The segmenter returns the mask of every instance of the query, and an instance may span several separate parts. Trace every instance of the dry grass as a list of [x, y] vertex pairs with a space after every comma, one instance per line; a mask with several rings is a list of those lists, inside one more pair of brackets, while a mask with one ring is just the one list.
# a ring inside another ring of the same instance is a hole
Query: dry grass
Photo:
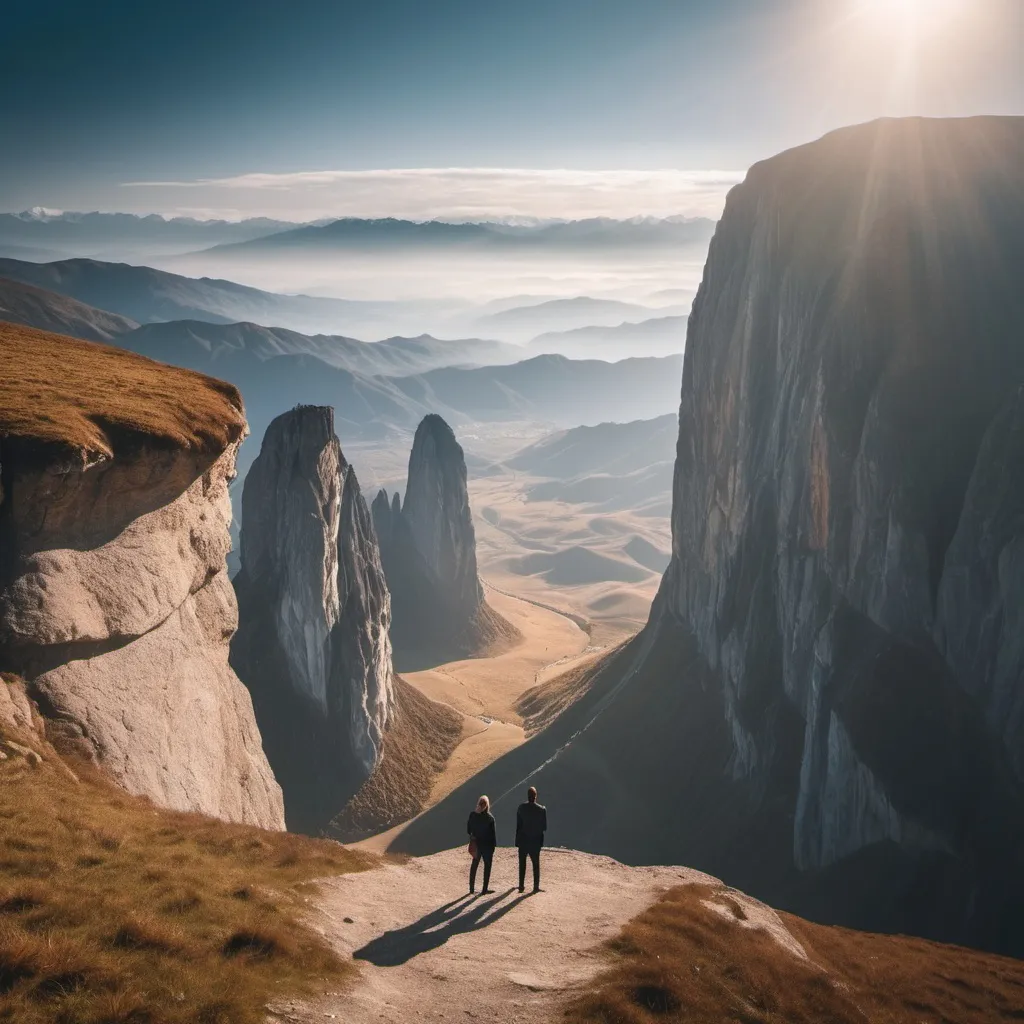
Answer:
[[240, 438], [245, 428], [241, 397], [234, 386], [198, 373], [161, 364], [127, 351], [7, 323], [0, 324], [0, 439], [15, 438], [32, 443], [84, 450], [92, 455], [111, 456], [118, 441], [143, 436], [151, 443], [206, 452], [221, 452], [229, 442]]
[[626, 645], [624, 641], [610, 650], [576, 665], [555, 677], [526, 691], [516, 703], [515, 710], [522, 718], [527, 736], [533, 736], [545, 728], [589, 690], [595, 676]]
[[346, 841], [360, 839], [385, 830], [418, 814], [426, 804], [435, 779], [445, 767], [451, 754], [462, 738], [462, 716], [446, 706], [429, 699], [400, 677], [395, 677], [396, 715], [385, 735], [382, 756], [374, 772], [345, 808], [331, 823], [330, 833]]
[[616, 963], [587, 994], [577, 997], [565, 1014], [568, 1024], [653, 1024], [659, 1022], [770, 1024], [954, 1024], [993, 1024], [1024, 1019], [1024, 962], [902, 936], [883, 936], [817, 925], [783, 914], [783, 922], [808, 953], [808, 961], [798, 958], [765, 932], [742, 926], [737, 903], [725, 904], [735, 922], [707, 908], [701, 900], [727, 901], [726, 894], [706, 886], [688, 886], [674, 890], [628, 925], [613, 945]]
[[237, 826], [198, 816], [164, 811], [121, 792], [80, 765], [77, 785], [51, 750], [34, 737], [6, 735], [33, 746], [44, 756], [40, 764], [11, 753], [0, 764], [0, 1021], [23, 1024], [251, 1024], [265, 1020], [265, 1005], [295, 995], [314, 995], [337, 987], [351, 970], [300, 919], [311, 879], [361, 869], [373, 861], [331, 842]]

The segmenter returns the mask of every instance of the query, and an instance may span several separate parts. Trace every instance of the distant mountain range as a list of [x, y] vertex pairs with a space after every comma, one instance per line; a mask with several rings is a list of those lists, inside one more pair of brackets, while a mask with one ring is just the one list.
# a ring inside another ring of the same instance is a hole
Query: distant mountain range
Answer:
[[[220, 325], [246, 323], [282, 331], [278, 344], [291, 353], [296, 348], [283, 338], [290, 331], [303, 334], [371, 338], [405, 334], [403, 328], [416, 324], [418, 337], [423, 319], [432, 317], [425, 303], [375, 302], [269, 292], [222, 279], [189, 277], [148, 267], [78, 258], [44, 263], [0, 258], [0, 277], [56, 293], [142, 324], [185, 320]], [[684, 307], [654, 306], [583, 296], [558, 300], [521, 296], [483, 306], [483, 315], [464, 314], [450, 318], [438, 311], [443, 333], [471, 339], [451, 341], [450, 357], [441, 363], [432, 356], [419, 368], [468, 363], [505, 363], [541, 353], [563, 354], [573, 358], [617, 359], [682, 352], [686, 317], [666, 314]], [[297, 347], [300, 352], [323, 355], [305, 339]], [[202, 334], [211, 346], [237, 343], [214, 338], [209, 331]], [[502, 342], [530, 343], [527, 351]], [[431, 339], [431, 349], [437, 351], [437, 337]]]
[[143, 325], [115, 343], [164, 362], [182, 362], [211, 375], [223, 376], [238, 358], [254, 358], [264, 361], [280, 356], [312, 356], [334, 367], [368, 375], [392, 376], [414, 374], [448, 366], [510, 363], [522, 359], [525, 354], [521, 348], [500, 342], [478, 339], [443, 340], [424, 335], [415, 338], [395, 337], [376, 342], [367, 342], [336, 335], [310, 335], [249, 323], [211, 324], [194, 320]]
[[532, 339], [527, 346], [531, 352], [559, 353], [574, 358], [597, 358], [620, 359], [639, 353], [646, 355], [667, 355], [684, 351], [687, 318], [685, 314], [646, 319], [639, 322], [623, 322], [613, 326], [584, 326], [565, 331], [546, 332]]
[[187, 319], [145, 324], [83, 303], [67, 296], [0, 277], [0, 319], [92, 340], [107, 341], [160, 361], [190, 366], [215, 376], [241, 359], [267, 360], [282, 355], [310, 355], [330, 365], [368, 375], [406, 375], [449, 366], [509, 363], [521, 360], [526, 353], [519, 346], [483, 339], [440, 340], [425, 334], [414, 338], [394, 337], [378, 342], [366, 342], [339, 335], [307, 335], [285, 329], [244, 322], [226, 324]]
[[621, 422], [676, 409], [682, 368], [682, 356], [626, 359], [615, 364], [596, 360], [572, 360], [556, 355], [543, 355], [510, 365], [466, 369], [447, 367], [416, 376], [395, 379], [391, 382], [413, 401], [435, 411], [451, 410], [452, 416], [477, 421], [512, 420], [537, 420], [567, 426], [598, 423], [610, 418]]
[[225, 256], [273, 254], [295, 249], [326, 250], [381, 250], [426, 247], [480, 247], [496, 249], [667, 248], [708, 244], [715, 222], [704, 218], [639, 218], [624, 220], [597, 218], [556, 223], [508, 224], [487, 221], [464, 223], [433, 221], [418, 222], [393, 218], [323, 220], [302, 224], [267, 218], [249, 218], [239, 222], [117, 213], [52, 211], [37, 209], [15, 213], [0, 213], [0, 256], [47, 260], [82, 257], [122, 260], [208, 251]]
[[85, 213], [39, 210], [0, 214], [0, 255], [18, 257], [34, 251], [53, 254], [52, 258], [83, 256], [125, 258], [132, 254], [139, 256], [185, 252], [231, 242], [241, 242], [296, 228], [294, 223], [264, 218], [254, 218], [236, 222], [220, 220], [199, 220], [185, 217], [167, 218], [156, 215], [141, 216], [121, 213]]
[[[0, 318], [102, 339], [152, 358], [214, 375], [236, 384], [242, 392], [252, 433], [259, 438], [273, 417], [297, 404], [334, 405], [339, 436], [352, 439], [386, 436], [393, 431], [410, 432], [427, 412], [438, 412], [453, 424], [475, 421], [532, 420], [567, 426], [609, 419], [631, 420], [650, 412], [668, 412], [676, 407], [682, 357], [631, 359], [615, 364], [544, 355], [510, 365], [471, 367], [449, 365], [490, 358], [507, 360], [522, 351], [500, 343], [474, 339], [449, 342], [423, 336], [368, 343], [342, 337], [312, 336], [248, 323], [220, 324], [192, 320], [136, 325], [133, 320], [30, 285], [8, 281], [0, 287]], [[239, 464], [243, 473], [256, 453], [255, 446], [246, 445]], [[69, 261], [93, 269], [94, 261]]]
[[597, 218], [557, 223], [530, 225], [510, 225], [490, 222], [454, 223], [439, 221], [416, 222], [391, 218], [373, 219], [344, 218], [321, 225], [308, 225], [244, 241], [218, 245], [214, 251], [225, 255], [278, 254], [283, 250], [337, 250], [424, 247], [455, 247], [567, 249], [603, 247], [624, 248], [667, 248], [708, 243], [716, 223], [710, 219], [673, 217], [668, 219], [642, 218], [623, 220]]
[[[554, 333], [570, 330], [617, 327], [627, 322], [634, 322], [686, 313], [686, 308], [682, 306], [654, 307], [615, 300], [579, 296], [518, 305], [478, 317], [471, 323], [477, 333], [499, 336], [517, 341], [527, 342], [540, 337], [547, 339]], [[571, 340], [559, 339], [557, 345], [552, 341], [552, 351], [562, 352], [562, 346], [580, 348]], [[538, 346], [534, 351], [547, 351], [542, 347]]]
[[301, 331], [334, 333], [348, 330], [347, 323], [368, 323], [384, 318], [390, 304], [273, 293], [219, 279], [187, 277], [143, 266], [84, 259], [39, 263], [0, 258], [0, 276], [68, 296], [86, 304], [144, 323], [187, 319], [224, 324], [246, 321]]

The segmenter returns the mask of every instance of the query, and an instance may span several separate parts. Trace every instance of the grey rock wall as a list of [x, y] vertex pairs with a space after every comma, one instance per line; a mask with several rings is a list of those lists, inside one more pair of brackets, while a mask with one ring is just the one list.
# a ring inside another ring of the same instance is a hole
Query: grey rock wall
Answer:
[[345, 460], [333, 428], [333, 409], [309, 406], [297, 408], [273, 420], [246, 480], [242, 501], [241, 570], [234, 582], [240, 605], [240, 626], [232, 644], [232, 663], [252, 694], [267, 753], [284, 790], [289, 827], [311, 830], [327, 824], [371, 773], [380, 756], [383, 733], [393, 709], [390, 627], [390, 602], [371, 519], [353, 469]]
[[424, 418], [417, 429], [409, 461], [408, 478], [404, 506], [396, 493], [390, 503], [386, 491], [380, 491], [372, 503], [372, 513], [392, 601], [393, 614], [392, 635], [400, 669], [411, 669], [477, 653], [495, 642], [515, 640], [516, 630], [488, 606], [477, 570], [475, 533], [469, 502], [465, 456], [450, 427], [439, 415], [431, 414]]
[[410, 456], [407, 486], [402, 513], [410, 528], [418, 550], [442, 591], [447, 602], [467, 617], [474, 615], [483, 603], [483, 591], [477, 571], [475, 535], [469, 503], [465, 456], [452, 430], [440, 416], [432, 414], [425, 417], [418, 426]]

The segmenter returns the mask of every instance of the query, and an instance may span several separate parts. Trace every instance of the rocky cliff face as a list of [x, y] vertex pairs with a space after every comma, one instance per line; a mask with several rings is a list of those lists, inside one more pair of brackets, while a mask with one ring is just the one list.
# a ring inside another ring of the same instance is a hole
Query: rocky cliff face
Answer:
[[882, 122], [844, 131], [756, 166], [728, 199], [690, 322], [682, 393], [673, 514], [674, 548], [652, 629], [689, 633], [713, 677], [732, 742], [727, 773], [761, 793], [789, 752], [786, 721], [794, 710], [800, 724], [799, 773], [788, 796], [793, 860], [802, 871], [822, 871], [872, 848], [895, 847], [915, 861], [942, 859], [966, 884], [954, 913], [979, 920], [982, 901], [997, 899], [992, 880], [1021, 856], [1020, 796], [1024, 775], [1024, 650], [1016, 624], [1024, 612], [1019, 567], [1024, 534], [1020, 415], [1024, 367], [1024, 120]]
[[[688, 326], [674, 490], [672, 558], [645, 632], [606, 668], [567, 718], [493, 767], [508, 774], [474, 780], [474, 787], [499, 795], [529, 775], [559, 812], [556, 841], [634, 862], [691, 863], [787, 908], [864, 928], [903, 930], [1024, 952], [1024, 582], [1024, 173], [1024, 118], [888, 122], [848, 129], [755, 166], [727, 198]], [[429, 813], [402, 836], [415, 853], [431, 840]]]
[[469, 504], [465, 456], [450, 427], [439, 415], [431, 414], [424, 418], [417, 429], [411, 454], [404, 507], [396, 493], [390, 503], [385, 491], [379, 492], [371, 507], [393, 605], [393, 637], [397, 656], [411, 667], [423, 658], [434, 660], [470, 655], [500, 639], [511, 639], [516, 631], [486, 604], [477, 569], [475, 533]]
[[224, 384], [101, 346], [12, 327], [0, 339], [5, 368], [0, 429], [0, 667], [20, 674], [46, 719], [49, 737], [94, 759], [120, 784], [163, 805], [274, 828], [284, 827], [281, 794], [264, 756], [248, 693], [228, 665], [228, 644], [237, 622], [237, 609], [226, 569], [231, 514], [228, 487], [245, 424], [237, 391]]
[[450, 427], [439, 415], [432, 414], [425, 417], [418, 426], [410, 456], [406, 494], [402, 511], [422, 558], [441, 588], [447, 602], [468, 618], [477, 612], [483, 602], [483, 591], [477, 571], [475, 534], [469, 504], [465, 456]]
[[268, 428], [260, 453], [246, 479], [242, 502], [241, 570], [235, 581], [240, 607], [240, 627], [232, 645], [232, 664], [250, 689], [269, 758], [284, 789], [289, 825], [301, 829], [318, 829], [337, 813], [372, 772], [380, 756], [383, 733], [394, 708], [390, 638], [390, 601], [371, 520], [353, 469], [345, 460], [333, 427], [333, 409], [322, 407], [300, 407], [275, 419]]

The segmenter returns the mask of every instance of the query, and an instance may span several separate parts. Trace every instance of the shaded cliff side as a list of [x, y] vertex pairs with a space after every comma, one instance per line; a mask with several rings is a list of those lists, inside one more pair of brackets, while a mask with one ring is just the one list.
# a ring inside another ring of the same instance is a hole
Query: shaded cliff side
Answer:
[[[638, 862], [686, 862], [806, 915], [877, 929], [913, 930], [948, 939], [1024, 952], [1024, 645], [1021, 641], [1024, 493], [1024, 118], [884, 121], [845, 130], [757, 165], [729, 196], [688, 326], [674, 492], [673, 555], [645, 632], [595, 678], [591, 697], [473, 783], [510, 805], [523, 778], [533, 778], [554, 807], [552, 840]], [[422, 817], [401, 839], [407, 850], [430, 848], [463, 793], [454, 793], [451, 810]]]
[[303, 830], [317, 830], [336, 814], [369, 776], [380, 758], [384, 730], [394, 709], [390, 638], [391, 607], [371, 519], [353, 469], [344, 458], [334, 430], [333, 409], [306, 405], [279, 416], [269, 425], [261, 450], [246, 479], [242, 501], [241, 570], [235, 580], [241, 624], [232, 644], [231, 663], [251, 691], [269, 759], [283, 788], [289, 827]]
[[465, 455], [452, 430], [440, 415], [430, 414], [419, 423], [410, 457], [405, 503], [403, 507], [396, 492], [391, 502], [383, 489], [373, 501], [372, 510], [384, 569], [392, 596], [393, 621], [392, 634], [398, 666], [404, 668], [476, 654], [498, 642], [510, 642], [518, 638], [517, 630], [487, 605], [477, 569], [475, 533], [469, 503]]
[[282, 796], [263, 753], [249, 695], [228, 665], [228, 643], [237, 623], [237, 609], [226, 569], [231, 514], [228, 487], [246, 425], [237, 391], [230, 385], [111, 348], [0, 323], [0, 668], [25, 678], [28, 695], [43, 713], [49, 739], [95, 760], [124, 788], [170, 808], [197, 811], [269, 828], [283, 828]]

